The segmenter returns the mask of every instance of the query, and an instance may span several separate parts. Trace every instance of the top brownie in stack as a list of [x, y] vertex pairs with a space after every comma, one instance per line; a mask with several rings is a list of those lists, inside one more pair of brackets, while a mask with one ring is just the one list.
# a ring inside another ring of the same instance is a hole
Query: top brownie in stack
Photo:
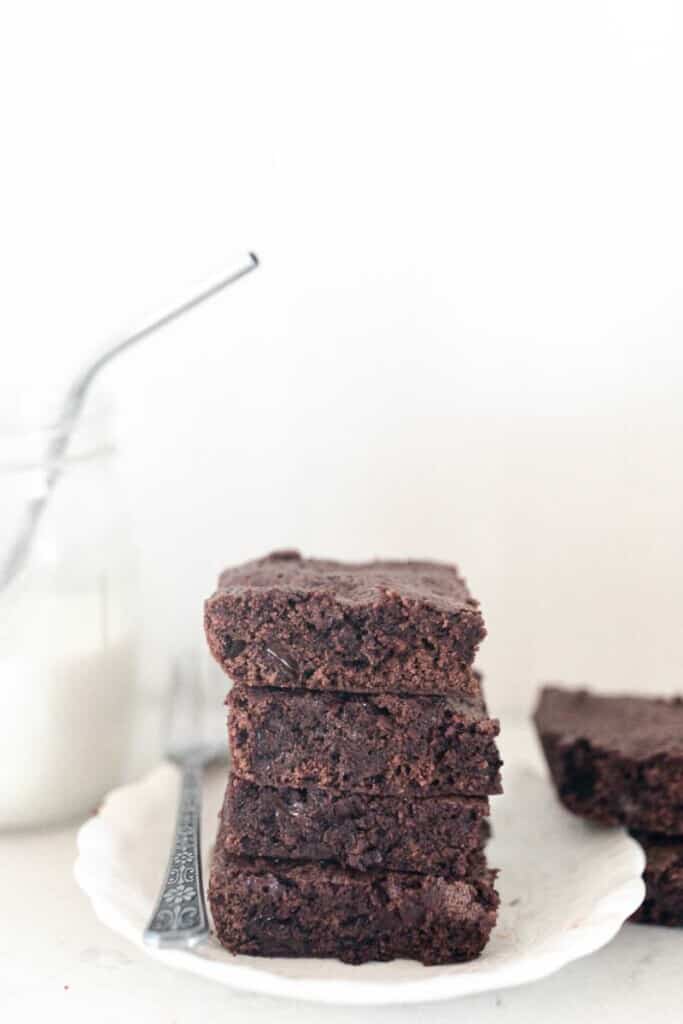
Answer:
[[479, 698], [479, 683], [471, 668], [478, 647], [486, 632], [479, 606], [454, 567], [428, 562], [377, 561], [358, 565], [303, 558], [296, 551], [281, 551], [222, 573], [217, 591], [205, 604], [205, 624], [208, 641], [214, 657], [234, 681], [252, 686], [357, 692], [434, 693]]

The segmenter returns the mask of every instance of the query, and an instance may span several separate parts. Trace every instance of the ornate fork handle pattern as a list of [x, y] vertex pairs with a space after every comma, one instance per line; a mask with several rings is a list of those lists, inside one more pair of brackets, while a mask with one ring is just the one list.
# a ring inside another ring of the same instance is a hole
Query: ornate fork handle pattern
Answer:
[[201, 787], [203, 766], [195, 763], [181, 765], [182, 777], [174, 840], [165, 881], [152, 917], [143, 937], [147, 944], [165, 948], [193, 946], [202, 941], [209, 933], [207, 914], [203, 891], [200, 846]]

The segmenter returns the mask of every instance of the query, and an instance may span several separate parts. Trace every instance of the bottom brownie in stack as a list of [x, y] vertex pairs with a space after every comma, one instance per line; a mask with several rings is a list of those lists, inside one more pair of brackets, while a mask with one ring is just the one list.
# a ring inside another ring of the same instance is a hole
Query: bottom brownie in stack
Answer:
[[481, 952], [495, 923], [498, 900], [494, 887], [495, 872], [488, 869], [483, 849], [487, 836], [488, 794], [500, 791], [497, 722], [488, 717], [482, 698], [470, 704], [450, 697], [324, 693], [236, 686], [228, 697], [232, 765], [211, 873], [209, 895], [217, 936], [233, 952], [271, 956], [334, 956], [351, 963], [407, 957], [431, 964], [470, 960]]
[[351, 964], [404, 957], [432, 964], [469, 960], [479, 955], [496, 921], [497, 895], [493, 887], [494, 873], [486, 871], [467, 881], [413, 873], [376, 870], [361, 872], [320, 861], [294, 861], [239, 858], [226, 853], [223, 834], [219, 834], [218, 845], [213, 861], [209, 893], [217, 937], [230, 951], [251, 955], [334, 957]]

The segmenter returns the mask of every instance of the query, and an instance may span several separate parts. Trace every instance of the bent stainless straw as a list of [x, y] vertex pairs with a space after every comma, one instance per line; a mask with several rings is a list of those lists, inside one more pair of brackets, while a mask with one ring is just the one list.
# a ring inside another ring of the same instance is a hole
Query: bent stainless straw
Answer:
[[117, 356], [219, 293], [258, 267], [259, 263], [258, 257], [251, 251], [247, 263], [137, 329], [124, 339], [105, 350], [76, 378], [67, 393], [57, 424], [58, 429], [49, 445], [45, 456], [46, 474], [46, 484], [43, 493], [28, 504], [21, 526], [4, 562], [0, 576], [0, 590], [4, 590], [12, 581], [23, 567], [28, 557], [35, 533], [51, 494], [61, 474], [63, 458], [68, 448], [71, 437], [91, 385], [97, 374]]

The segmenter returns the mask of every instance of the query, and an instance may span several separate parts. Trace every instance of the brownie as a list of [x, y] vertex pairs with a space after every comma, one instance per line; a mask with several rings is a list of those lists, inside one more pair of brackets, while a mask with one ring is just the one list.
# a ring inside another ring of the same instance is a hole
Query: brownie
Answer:
[[559, 798], [574, 813], [607, 825], [623, 825], [637, 830], [675, 835], [683, 834], [683, 700], [620, 696], [595, 696], [585, 690], [568, 690], [553, 686], [543, 689], [535, 714], [535, 723]]
[[217, 590], [205, 605], [205, 628], [211, 652], [232, 680], [250, 685], [359, 692], [458, 693], [477, 696], [479, 683], [469, 670], [486, 629], [478, 606], [454, 566], [422, 561], [378, 561], [354, 564], [303, 558], [295, 551], [283, 551], [223, 572]]
[[222, 812], [226, 851], [243, 856], [328, 861], [359, 870], [378, 868], [460, 877], [481, 871], [483, 847], [486, 837], [482, 826], [489, 812], [488, 800], [482, 798], [453, 796], [441, 797], [381, 797], [352, 793], [344, 794], [315, 787], [302, 789], [261, 786], [231, 775]]
[[228, 697], [230, 742], [233, 771], [240, 777], [261, 785], [301, 788], [316, 786], [340, 791], [384, 795], [461, 795], [483, 796], [501, 792], [499, 769], [501, 764], [495, 740], [499, 730], [498, 720], [489, 718], [482, 696], [471, 702], [442, 695], [353, 694], [234, 686]]
[[683, 926], [683, 837], [665, 837], [634, 832], [634, 836], [643, 847], [646, 857], [646, 868], [643, 876], [646, 886], [646, 894], [644, 902], [632, 917], [632, 921], [672, 926]]
[[400, 958], [416, 959], [427, 965], [471, 960], [482, 951], [495, 924], [498, 899], [494, 886], [494, 871], [465, 881], [418, 874], [380, 871], [359, 872], [317, 862], [296, 863], [280, 860], [233, 858], [219, 842], [214, 853], [209, 886], [209, 899], [217, 938], [230, 952], [257, 956], [310, 957], [334, 957], [351, 964]]

